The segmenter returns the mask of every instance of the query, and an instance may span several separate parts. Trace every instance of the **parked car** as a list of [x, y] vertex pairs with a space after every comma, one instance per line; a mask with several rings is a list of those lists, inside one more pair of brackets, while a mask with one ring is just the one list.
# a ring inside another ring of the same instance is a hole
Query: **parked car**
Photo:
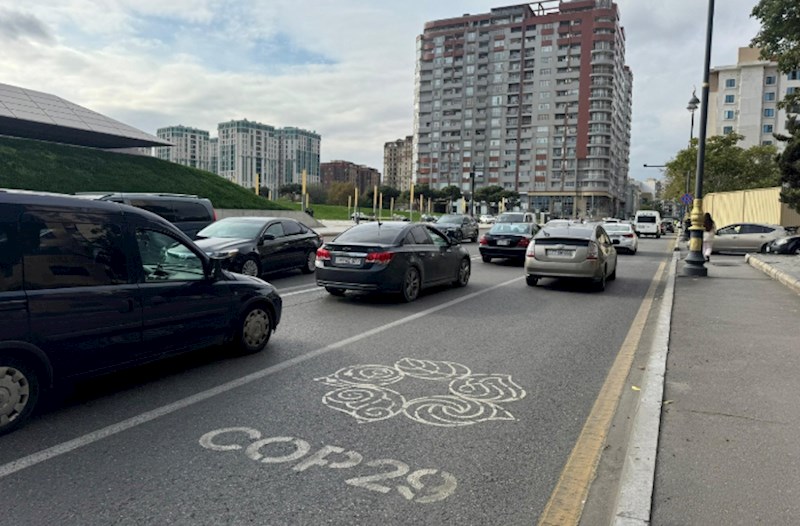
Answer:
[[524, 260], [527, 247], [530, 241], [540, 228], [534, 223], [495, 223], [487, 233], [481, 236], [479, 249], [483, 262], [489, 263], [494, 258], [500, 258]]
[[527, 249], [525, 263], [526, 283], [530, 286], [535, 286], [541, 277], [576, 278], [591, 279], [597, 290], [605, 290], [606, 281], [616, 279], [617, 261], [617, 254], [613, 243], [602, 226], [598, 223], [544, 226], [534, 237]]
[[796, 234], [776, 239], [769, 243], [766, 248], [766, 252], [780, 254], [800, 254], [800, 234]]
[[177, 227], [188, 236], [192, 238], [202, 229], [217, 220], [216, 213], [210, 200], [193, 195], [160, 193], [83, 192], [75, 195], [79, 197], [122, 203], [144, 209], [159, 215]]
[[447, 238], [445, 234], [430, 224], [400, 222], [366, 223], [352, 227], [321, 247], [317, 252], [316, 282], [334, 296], [343, 296], [347, 290], [399, 293], [405, 302], [415, 301], [422, 289], [436, 285], [447, 284], [462, 287], [467, 285], [471, 271], [470, 254], [463, 247]]
[[[212, 259], [171, 223], [148, 211], [121, 204], [58, 195], [0, 190], [0, 435], [21, 426], [35, 408], [39, 399], [47, 396], [53, 386], [212, 345], [224, 344], [241, 354], [262, 351], [281, 319], [282, 301], [274, 287], [268, 282], [223, 271], [217, 259]], [[167, 259], [167, 253], [180, 247], [185, 255], [180, 259]]]
[[618, 251], [623, 250], [631, 254], [636, 254], [638, 250], [638, 238], [634, 230], [632, 225], [628, 223], [615, 222], [613, 223], [603, 223], [602, 225]]
[[493, 224], [496, 222], [496, 218], [492, 215], [488, 214], [484, 214], [479, 217], [479, 222], [483, 224]]
[[420, 221], [425, 222], [435, 222], [437, 218], [437, 217], [432, 215], [426, 214], [422, 214], [420, 218]]
[[712, 253], [729, 252], [745, 253], [750, 252], [764, 252], [773, 240], [789, 236], [787, 232], [782, 226], [769, 224], [737, 223], [720, 228], [716, 231], [712, 246]]
[[499, 223], [536, 223], [535, 216], [533, 213], [525, 212], [504, 212], [497, 217], [496, 222]]
[[477, 241], [479, 234], [479, 227], [477, 222], [471, 217], [467, 215], [457, 214], [447, 214], [440, 217], [435, 223], [436, 227], [445, 233], [445, 235], [458, 242], [467, 239], [471, 241]]
[[223, 253], [230, 256], [224, 260], [223, 268], [246, 275], [259, 277], [265, 273], [298, 269], [307, 274], [313, 273], [315, 269], [316, 250], [323, 244], [318, 234], [294, 219], [270, 217], [229, 217], [218, 221], [201, 230], [197, 235], [196, 244], [209, 254]]
[[371, 221], [375, 219], [375, 217], [366, 213], [362, 212], [358, 211], [360, 212], [353, 212], [350, 217], [353, 221]]

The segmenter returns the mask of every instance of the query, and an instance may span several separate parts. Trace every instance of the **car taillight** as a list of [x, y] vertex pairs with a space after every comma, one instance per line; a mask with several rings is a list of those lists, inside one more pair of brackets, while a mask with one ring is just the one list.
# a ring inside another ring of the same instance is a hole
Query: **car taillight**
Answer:
[[532, 239], [527, 246], [526, 255], [526, 257], [535, 259], [535, 243]]
[[319, 248], [316, 253], [316, 257], [317, 261], [330, 261], [331, 258], [329, 250], [323, 248]]
[[527, 247], [529, 244], [529, 239], [524, 237], [520, 239], [517, 244], [518, 247]]
[[212, 209], [213, 216], [213, 220], [216, 221], [217, 221], [217, 214], [215, 209]]
[[386, 264], [390, 262], [394, 255], [394, 252], [374, 252], [368, 254], [366, 258], [366, 263], [373, 263]]
[[623, 237], [628, 238], [633, 238], [634, 236], [634, 234], [632, 233], [626, 233], [628, 234], [623, 234]]
[[486, 245], [488, 244], [488, 240], [486, 236], [485, 235], [480, 238], [479, 243], [481, 245]]
[[598, 259], [599, 252], [597, 243], [593, 242], [589, 242], [587, 249], [587, 253], [586, 260], [594, 260]]

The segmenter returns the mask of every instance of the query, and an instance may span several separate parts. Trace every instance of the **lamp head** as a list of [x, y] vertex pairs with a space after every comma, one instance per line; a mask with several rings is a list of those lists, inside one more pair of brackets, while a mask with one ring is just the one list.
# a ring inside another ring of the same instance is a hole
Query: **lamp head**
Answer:
[[692, 112], [696, 110], [701, 101], [697, 98], [696, 93], [694, 90], [693, 93], [687, 107], [687, 110]]

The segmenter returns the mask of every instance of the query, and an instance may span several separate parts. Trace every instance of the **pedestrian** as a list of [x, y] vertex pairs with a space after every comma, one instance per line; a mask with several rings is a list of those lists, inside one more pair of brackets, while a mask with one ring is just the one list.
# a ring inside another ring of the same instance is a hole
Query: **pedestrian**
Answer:
[[713, 242], [715, 234], [716, 226], [710, 213], [706, 212], [704, 216], [703, 223], [703, 254], [707, 262], [710, 261], [710, 256], [712, 252]]

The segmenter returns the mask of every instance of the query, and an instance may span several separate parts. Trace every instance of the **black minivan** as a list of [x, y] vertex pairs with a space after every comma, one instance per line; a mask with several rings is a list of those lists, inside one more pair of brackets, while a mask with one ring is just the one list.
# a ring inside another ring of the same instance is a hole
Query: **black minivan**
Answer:
[[281, 319], [282, 301], [274, 287], [261, 279], [223, 271], [219, 260], [204, 253], [184, 233], [158, 215], [128, 205], [59, 195], [0, 189], [0, 435], [17, 427], [31, 414], [41, 394], [60, 382], [100, 374], [203, 347], [223, 344], [241, 354], [262, 351]]

